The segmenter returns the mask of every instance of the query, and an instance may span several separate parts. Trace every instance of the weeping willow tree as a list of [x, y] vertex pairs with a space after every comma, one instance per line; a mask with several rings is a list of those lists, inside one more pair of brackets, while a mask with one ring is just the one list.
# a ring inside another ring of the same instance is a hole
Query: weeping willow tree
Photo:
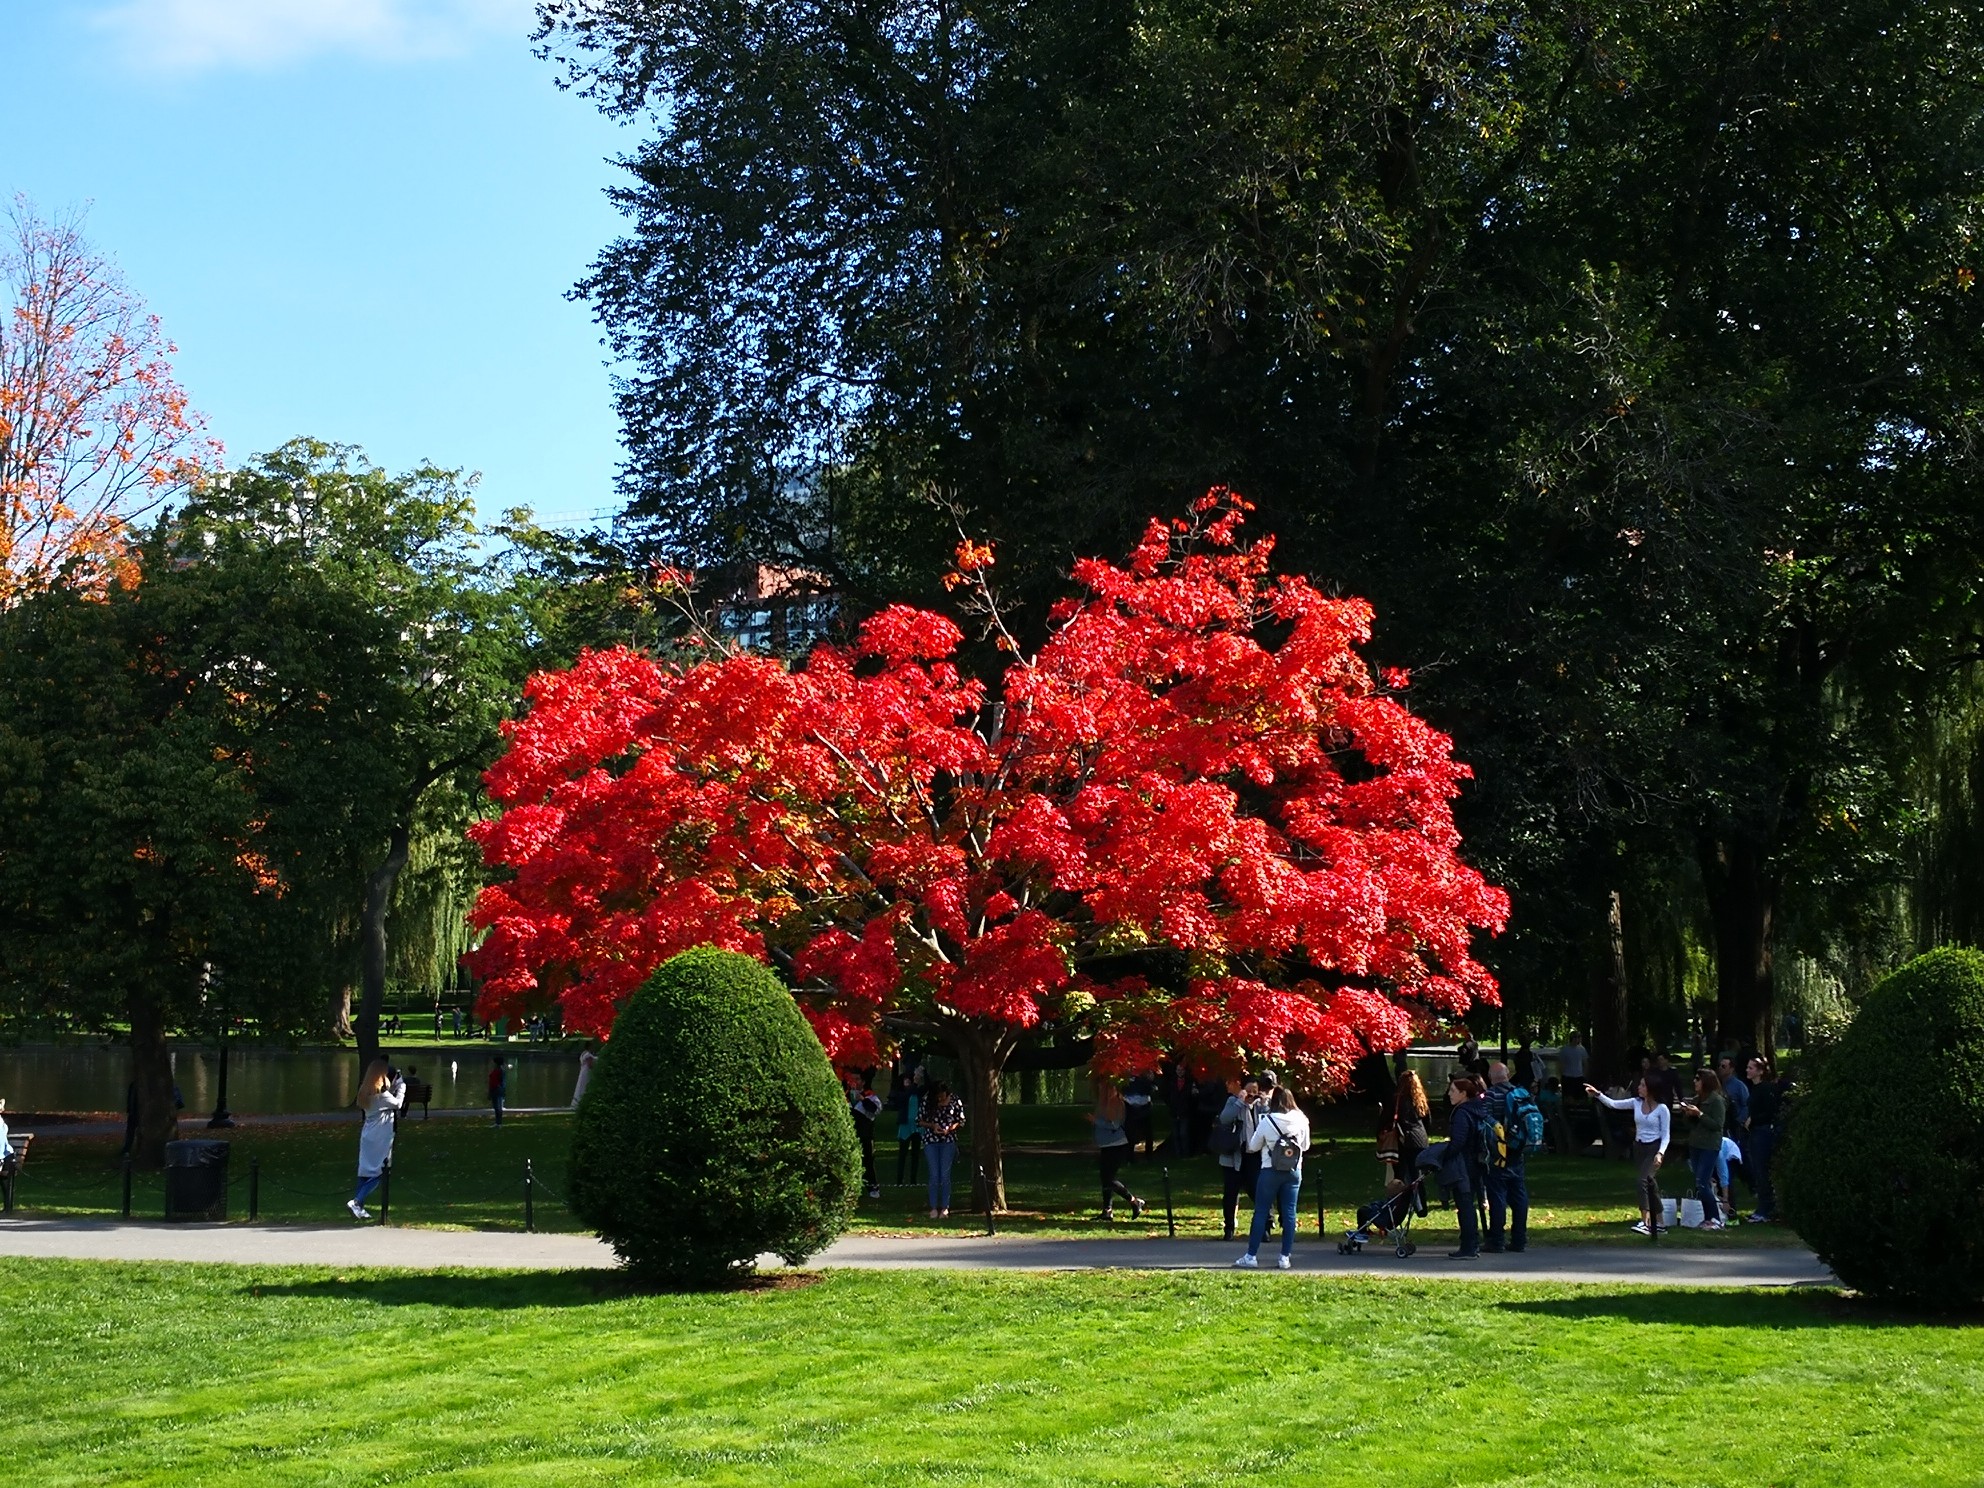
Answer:
[[1919, 952], [1950, 944], [1984, 945], [1984, 666], [1970, 665], [1949, 702], [1935, 713], [1917, 787], [1923, 810], [1923, 824], [1915, 840], [1914, 871], [1904, 902], [1914, 950]]
[[[386, 921], [388, 984], [404, 993], [413, 991], [429, 1004], [461, 979], [460, 958], [475, 942], [466, 915], [484, 881], [480, 854], [463, 834], [477, 807], [450, 781], [431, 788], [415, 816], [406, 863], [395, 884]], [[359, 976], [361, 926], [357, 916], [348, 914], [336, 926], [336, 942], [345, 974], [330, 1012], [333, 1036], [351, 1038], [350, 1002]]]

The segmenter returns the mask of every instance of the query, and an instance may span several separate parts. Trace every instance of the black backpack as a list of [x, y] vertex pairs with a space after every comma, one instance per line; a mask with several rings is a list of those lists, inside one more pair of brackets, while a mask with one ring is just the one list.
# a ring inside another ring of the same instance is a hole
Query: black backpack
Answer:
[[1239, 1120], [1228, 1122], [1217, 1122], [1207, 1135], [1207, 1149], [1216, 1156], [1230, 1156], [1240, 1152], [1242, 1145]]

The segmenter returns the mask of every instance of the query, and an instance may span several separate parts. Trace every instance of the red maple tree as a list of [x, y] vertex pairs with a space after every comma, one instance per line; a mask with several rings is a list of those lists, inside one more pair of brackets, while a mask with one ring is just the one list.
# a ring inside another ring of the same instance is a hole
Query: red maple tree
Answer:
[[583, 655], [569, 671], [535, 676], [487, 786], [503, 811], [472, 834], [507, 879], [483, 891], [472, 917], [488, 935], [472, 959], [490, 1015], [558, 999], [568, 1027], [606, 1035], [621, 1004], [667, 956], [708, 942], [782, 965], [829, 1054], [839, 1063], [874, 1062], [879, 1032], [913, 1033], [949, 1045], [962, 1065], [976, 1158], [1003, 1206], [997, 1091], [1008, 1056], [1043, 1023], [1092, 1030], [1100, 1070], [1152, 1069], [1168, 1054], [1202, 1068], [1271, 1060], [1315, 1092], [1337, 1085], [1364, 1051], [1400, 1047], [1418, 1014], [1451, 1015], [1499, 993], [1470, 950], [1473, 932], [1505, 924], [1507, 897], [1462, 860], [1450, 805], [1470, 771], [1451, 757], [1451, 741], [1401, 704], [1402, 673], [1375, 679], [1355, 648], [1369, 639], [1371, 606], [1271, 571], [1272, 539], [1242, 542], [1245, 502], [1216, 490], [1185, 520], [1152, 523], [1124, 567], [1087, 559], [1074, 566], [1083, 595], [1056, 608], [1045, 645], [1026, 659], [1001, 625], [986, 579], [990, 550], [964, 543], [952, 582], [969, 587], [1013, 659], [996, 697], [954, 663], [963, 635], [944, 615], [893, 605], [865, 621], [852, 645], [818, 647], [800, 668], [734, 650], [676, 666], [622, 648]]

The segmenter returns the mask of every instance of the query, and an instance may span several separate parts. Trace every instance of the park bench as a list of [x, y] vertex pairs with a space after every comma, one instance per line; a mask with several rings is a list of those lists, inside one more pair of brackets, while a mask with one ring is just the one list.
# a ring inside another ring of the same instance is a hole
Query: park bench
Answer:
[[33, 1133], [10, 1132], [8, 1139], [13, 1149], [12, 1154], [0, 1160], [0, 1208], [11, 1215], [15, 1207], [15, 1180], [26, 1161], [33, 1138]]
[[410, 1077], [405, 1083], [405, 1096], [403, 1109], [408, 1108], [417, 1103], [422, 1107], [423, 1119], [429, 1119], [431, 1114], [428, 1108], [433, 1096], [433, 1088], [430, 1082]]

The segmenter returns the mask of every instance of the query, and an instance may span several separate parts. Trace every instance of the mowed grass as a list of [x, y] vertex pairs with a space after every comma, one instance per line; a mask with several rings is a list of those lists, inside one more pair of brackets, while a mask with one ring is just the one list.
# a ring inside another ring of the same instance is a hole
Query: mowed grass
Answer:
[[[1009, 1105], [1002, 1110], [1009, 1212], [996, 1220], [1002, 1234], [1154, 1236], [1166, 1234], [1166, 1169], [1178, 1234], [1203, 1239], [1221, 1234], [1221, 1175], [1211, 1157], [1141, 1159], [1123, 1169], [1124, 1180], [1153, 1206], [1141, 1223], [1119, 1202], [1114, 1225], [1102, 1224], [1096, 1158], [1081, 1107]], [[509, 1116], [499, 1131], [484, 1117], [403, 1120], [395, 1151], [390, 1222], [492, 1229], [522, 1229], [525, 1160], [535, 1175], [535, 1228], [552, 1231], [580, 1228], [563, 1203], [572, 1117], [554, 1113]], [[274, 1222], [342, 1222], [355, 1171], [357, 1119], [336, 1123], [249, 1125], [233, 1131], [231, 1217], [247, 1216], [250, 1160], [261, 1162], [260, 1218]], [[1645, 1244], [1627, 1230], [1635, 1214], [1633, 1168], [1622, 1161], [1543, 1155], [1529, 1160], [1532, 1242]], [[1321, 1113], [1302, 1193], [1304, 1235], [1316, 1236], [1319, 1204], [1333, 1232], [1354, 1221], [1354, 1210], [1383, 1190], [1368, 1113], [1336, 1106]], [[23, 1210], [108, 1216], [121, 1210], [119, 1141], [107, 1136], [39, 1138], [18, 1189]], [[893, 1128], [876, 1151], [883, 1196], [861, 1201], [854, 1227], [880, 1234], [982, 1233], [967, 1148], [959, 1160], [951, 1220], [930, 1221], [923, 1184], [899, 1185]], [[1794, 1244], [1796, 1238], [1780, 1226], [1744, 1226], [1716, 1235], [1676, 1230], [1665, 1243], [1717, 1247]], [[156, 1218], [163, 1213], [163, 1178], [152, 1172], [134, 1174], [133, 1216]], [[1453, 1214], [1435, 1201], [1423, 1228], [1429, 1248], [1458, 1237]], [[1667, 1192], [1680, 1196], [1692, 1191], [1679, 1155], [1663, 1175]]]
[[46, 1488], [108, 1484], [448, 1484], [1001, 1485], [1457, 1484], [1922, 1485], [1975, 1484], [1984, 1440], [1984, 1330], [1893, 1317], [1833, 1295], [1402, 1283], [1230, 1274], [827, 1273], [816, 1283], [706, 1295], [627, 1295], [607, 1276], [374, 1272], [0, 1261], [0, 1357], [7, 1372], [9, 1480]]

